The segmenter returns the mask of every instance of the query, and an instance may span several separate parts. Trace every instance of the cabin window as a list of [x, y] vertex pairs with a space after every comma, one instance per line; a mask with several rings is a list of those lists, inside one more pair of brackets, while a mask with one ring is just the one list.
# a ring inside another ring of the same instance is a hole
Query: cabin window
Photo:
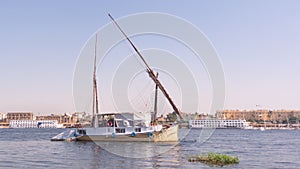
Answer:
[[86, 135], [86, 130], [78, 130], [78, 133], [81, 134]]
[[141, 128], [135, 128], [135, 132], [141, 132]]
[[125, 129], [123, 128], [117, 128], [116, 131], [116, 133], [125, 133]]

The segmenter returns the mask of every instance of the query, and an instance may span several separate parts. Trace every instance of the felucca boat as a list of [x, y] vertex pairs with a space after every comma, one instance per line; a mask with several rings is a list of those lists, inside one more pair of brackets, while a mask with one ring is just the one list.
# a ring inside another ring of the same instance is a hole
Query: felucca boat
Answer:
[[[175, 113], [182, 119], [182, 114], [175, 104], [158, 78], [158, 74], [153, 71], [137, 48], [129, 38], [110, 14], [108, 14], [111, 19], [117, 27], [126, 38], [145, 65], [146, 71], [155, 84], [155, 93], [154, 116], [153, 120], [149, 120], [151, 115], [146, 115], [143, 113], [112, 113], [98, 114], [98, 97], [96, 75], [96, 57], [97, 35], [96, 36], [95, 50], [94, 63], [93, 86], [93, 115], [92, 123], [91, 127], [80, 128], [73, 130], [67, 132], [70, 133], [66, 136], [62, 133], [56, 136], [51, 139], [53, 141], [69, 140], [86, 141], [114, 141], [137, 142], [178, 142], [178, 124], [174, 123], [162, 124], [158, 124], [156, 119], [157, 109], [157, 90], [160, 89], [172, 107]], [[64, 136], [65, 138], [61, 138]]]

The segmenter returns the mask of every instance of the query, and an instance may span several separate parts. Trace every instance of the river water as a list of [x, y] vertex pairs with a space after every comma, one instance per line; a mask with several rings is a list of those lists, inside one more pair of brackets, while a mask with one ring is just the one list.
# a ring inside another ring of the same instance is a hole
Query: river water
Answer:
[[0, 168], [90, 168], [94, 169], [99, 168], [219, 168], [195, 162], [188, 162], [188, 157], [199, 154], [210, 152], [224, 153], [229, 155], [238, 156], [240, 160], [239, 164], [222, 168], [240, 168], [249, 169], [268, 168], [272, 169], [276, 168], [280, 169], [285, 168], [300, 168], [300, 130], [268, 130], [264, 131], [256, 130], [220, 129], [214, 130], [211, 135], [209, 134], [204, 138], [205, 130], [197, 129], [180, 129], [179, 133], [188, 133], [178, 144], [170, 143], [105, 143], [83, 142], [51, 142], [50, 138], [64, 130], [65, 129], [0, 129]]

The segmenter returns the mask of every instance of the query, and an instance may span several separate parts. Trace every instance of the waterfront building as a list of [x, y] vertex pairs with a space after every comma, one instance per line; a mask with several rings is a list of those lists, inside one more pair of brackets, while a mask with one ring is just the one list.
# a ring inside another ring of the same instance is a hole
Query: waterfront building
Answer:
[[203, 113], [199, 113], [201, 114], [197, 114], [194, 119], [197, 120], [202, 120], [212, 118], [210, 115]]
[[8, 112], [6, 116], [6, 122], [8, 122], [8, 123], [12, 120], [33, 120], [34, 116], [33, 117], [33, 112]]
[[78, 120], [78, 118], [76, 114], [70, 115], [66, 113], [62, 115], [59, 115], [55, 114], [40, 116], [36, 116], [36, 120], [57, 120], [59, 124], [60, 123], [64, 123], [67, 124], [76, 123]]
[[62, 122], [61, 117], [61, 115], [52, 114], [50, 115], [36, 116], [36, 120], [57, 120], [59, 124], [60, 123]]
[[2, 122], [4, 118], [4, 114], [0, 112], [0, 122]]
[[9, 124], [10, 123], [6, 122], [6, 118], [5, 114], [1, 113], [0, 114], [0, 128], [9, 128]]
[[9, 125], [10, 128], [61, 128], [62, 126], [63, 125], [59, 125], [57, 120], [10, 120]]
[[88, 116], [86, 112], [74, 112], [76, 113], [72, 114], [73, 118], [73, 121], [77, 121], [77, 120], [86, 118], [86, 116]]
[[189, 126], [192, 128], [244, 128], [248, 126], [246, 122], [246, 120], [229, 120], [211, 119], [206, 119], [202, 120], [189, 120]]
[[260, 121], [281, 122], [288, 121], [294, 118], [294, 120], [299, 120], [300, 114], [300, 110], [269, 110], [264, 109], [260, 110], [225, 110], [217, 111], [216, 113], [216, 117], [220, 119], [233, 120], [244, 119], [248, 121]]
[[67, 127], [71, 127], [75, 125], [78, 121], [78, 116], [75, 112], [73, 115], [70, 115], [66, 113], [62, 115], [52, 114], [50, 115], [36, 116], [36, 120], [57, 120], [59, 124], [62, 124]]
[[0, 128], [9, 128], [9, 123], [5, 122], [0, 122]]

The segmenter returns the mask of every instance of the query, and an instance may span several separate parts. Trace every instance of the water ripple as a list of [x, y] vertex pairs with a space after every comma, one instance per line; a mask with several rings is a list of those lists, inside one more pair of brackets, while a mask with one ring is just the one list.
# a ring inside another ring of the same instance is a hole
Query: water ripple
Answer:
[[[265, 168], [299, 168], [300, 164], [300, 149], [298, 141], [300, 140], [300, 131], [286, 131], [276, 130], [263, 132], [255, 130], [216, 130], [210, 138], [203, 143], [198, 141], [202, 129], [192, 129], [188, 135], [181, 142], [164, 153], [147, 158], [130, 158], [124, 157], [111, 153], [92, 142], [49, 142], [51, 137], [62, 131], [61, 129], [0, 129], [0, 168], [81, 168], [131, 168], [213, 168], [200, 163], [191, 163], [186, 160], [192, 155], [213, 152], [218, 152], [240, 157], [240, 164], [223, 168], [244, 168], [248, 169]], [[168, 144], [147, 144], [147, 152], [142, 148], [143, 144], [137, 143], [112, 143], [108, 144], [116, 149], [123, 149], [132, 154], [140, 155], [168, 147]], [[132, 148], [124, 149], [125, 146]]]

